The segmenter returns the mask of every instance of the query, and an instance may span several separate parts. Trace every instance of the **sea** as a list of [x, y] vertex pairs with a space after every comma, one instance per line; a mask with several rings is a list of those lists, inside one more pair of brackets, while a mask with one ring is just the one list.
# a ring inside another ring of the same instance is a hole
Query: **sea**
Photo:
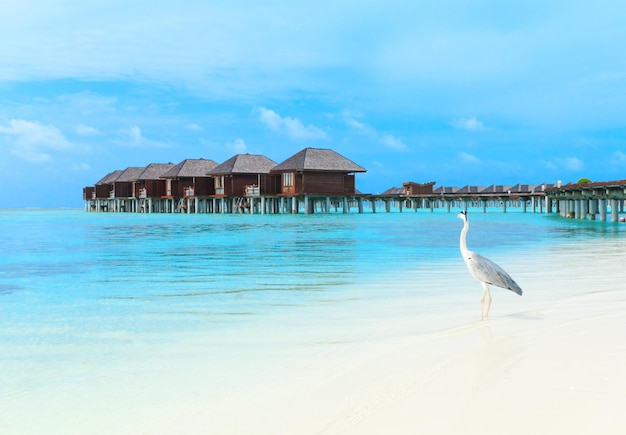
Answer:
[[[455, 217], [458, 210], [407, 210], [403, 212], [276, 215], [218, 214], [144, 214], [88, 213], [78, 209], [0, 209], [1, 252], [0, 269], [0, 433], [159, 433], [159, 421], [174, 421], [212, 408], [222, 416], [241, 401], [286, 388], [281, 379], [297, 379], [325, 364], [347, 364], [348, 355], [407, 334], [422, 334], [465, 323], [479, 315], [480, 284], [470, 276], [459, 254], [459, 235], [463, 223]], [[468, 246], [502, 265], [526, 291], [522, 299], [505, 289], [494, 293], [494, 316], [513, 312], [534, 293], [523, 285], [547, 266], [545, 257], [606, 240], [621, 243], [626, 239], [626, 224], [565, 219], [555, 214], [526, 213], [511, 208], [505, 213], [498, 209], [469, 209]]]

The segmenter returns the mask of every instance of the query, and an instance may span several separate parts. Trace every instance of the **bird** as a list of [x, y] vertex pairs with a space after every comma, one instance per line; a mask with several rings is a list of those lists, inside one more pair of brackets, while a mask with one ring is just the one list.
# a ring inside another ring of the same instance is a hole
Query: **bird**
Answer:
[[[524, 293], [520, 287], [507, 272], [494, 262], [487, 258], [467, 248], [466, 238], [469, 227], [468, 217], [466, 211], [462, 211], [456, 216], [464, 221], [464, 225], [460, 237], [460, 250], [464, 261], [473, 277], [482, 283], [483, 293], [481, 301], [481, 321], [488, 317], [492, 301], [489, 285], [491, 285], [510, 290], [521, 296]], [[485, 297], [489, 297], [486, 312], [484, 310]]]

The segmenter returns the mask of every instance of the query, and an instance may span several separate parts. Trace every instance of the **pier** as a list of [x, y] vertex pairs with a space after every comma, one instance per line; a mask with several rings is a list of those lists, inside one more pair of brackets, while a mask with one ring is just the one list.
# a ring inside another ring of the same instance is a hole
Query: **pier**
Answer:
[[557, 206], [557, 210], [561, 216], [569, 218], [607, 221], [609, 215], [612, 222], [618, 222], [620, 219], [619, 215], [624, 213], [624, 206], [626, 195], [626, 180], [617, 180], [615, 181], [580, 183], [571, 183], [560, 186], [553, 187], [547, 190], [546, 194]]
[[176, 165], [152, 163], [144, 167], [131, 167], [109, 173], [94, 185], [82, 189], [86, 212], [217, 214], [244, 213], [248, 214], [383, 213], [425, 210], [433, 212], [442, 208], [446, 211], [476, 209], [486, 213], [488, 209], [497, 209], [504, 213], [510, 208], [520, 209], [525, 213], [559, 213], [562, 217], [606, 221], [609, 215], [612, 222], [620, 220], [619, 214], [624, 212], [624, 202], [626, 195], [626, 180], [603, 182], [556, 184], [529, 184], [478, 186], [468, 185], [460, 188], [452, 186], [435, 187], [434, 181], [424, 183], [406, 182], [399, 188], [393, 187], [380, 194], [361, 193], [356, 189], [355, 174], [365, 172], [364, 168], [329, 149], [305, 148], [279, 164], [262, 155], [238, 154], [221, 164], [206, 159], [187, 159]]
[[505, 213], [510, 208], [517, 208], [525, 212], [540, 213], [553, 211], [554, 202], [542, 193], [531, 193], [523, 197], [516, 195], [501, 195], [497, 197], [490, 195], [480, 195], [466, 196], [462, 194], [418, 195], [355, 194], [351, 195], [326, 195], [316, 194], [294, 195], [272, 195], [250, 194], [243, 196], [223, 197], [197, 197], [187, 190], [188, 195], [181, 198], [168, 197], [148, 198], [95, 198], [95, 192], [93, 197], [85, 201], [85, 210], [89, 212], [178, 213], [193, 213], [226, 214], [235, 213], [258, 214], [367, 213], [386, 213], [424, 210], [432, 212], [442, 209], [448, 212], [455, 210], [475, 208], [485, 212], [489, 209], [498, 209]]

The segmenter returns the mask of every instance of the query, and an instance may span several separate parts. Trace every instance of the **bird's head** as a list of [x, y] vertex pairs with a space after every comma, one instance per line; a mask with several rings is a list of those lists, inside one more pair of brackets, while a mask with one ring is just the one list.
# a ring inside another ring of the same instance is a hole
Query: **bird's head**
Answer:
[[467, 221], [467, 213], [466, 211], [462, 211], [457, 214], [457, 217], [463, 220], [463, 221]]

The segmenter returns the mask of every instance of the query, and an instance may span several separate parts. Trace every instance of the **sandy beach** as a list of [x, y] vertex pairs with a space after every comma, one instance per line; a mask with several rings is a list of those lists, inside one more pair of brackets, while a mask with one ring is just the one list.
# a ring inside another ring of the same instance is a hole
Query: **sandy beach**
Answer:
[[[585, 434], [589, 433], [622, 434], [626, 428], [626, 414], [622, 410], [626, 388], [626, 247], [619, 236], [566, 243], [536, 252], [530, 247], [494, 258], [514, 276], [525, 292], [521, 297], [507, 290], [492, 289], [494, 300], [488, 320], [480, 321], [481, 285], [470, 276], [460, 257], [426, 271], [418, 270], [370, 282], [379, 299], [359, 301], [355, 294], [369, 295], [368, 288], [342, 294], [346, 301], [332, 301], [325, 310], [302, 309], [295, 318], [290, 309], [283, 310], [285, 318], [268, 324], [251, 319], [244, 329], [210, 334], [202, 330], [182, 336], [163, 333], [130, 338], [122, 359], [91, 355], [87, 346], [83, 359], [64, 359], [65, 352], [74, 353], [74, 347], [55, 347], [55, 360], [45, 365], [50, 380], [35, 389], [7, 391], [5, 398], [11, 406], [0, 409], [0, 427], [5, 433], [158, 434], [457, 434]], [[384, 298], [385, 286], [395, 289], [396, 298]]]
[[[626, 415], [622, 410], [626, 387], [626, 289], [625, 283], [626, 248], [620, 240], [605, 241], [601, 244], [554, 249], [540, 255], [534, 271], [513, 270], [523, 279], [526, 294], [521, 298], [502, 290], [494, 290], [494, 303], [490, 320], [478, 321], [480, 286], [462, 275], [453, 275], [451, 285], [466, 286], [476, 305], [423, 319], [402, 319], [407, 335], [361, 344], [344, 344], [344, 349], [308, 362], [308, 369], [289, 373], [288, 369], [264, 386], [265, 392], [239, 398], [236, 411], [206, 412], [174, 422], [165, 432], [301, 434], [412, 434], [416, 433], [513, 434], [595, 433], [618, 434], [626, 430]], [[422, 322], [431, 322], [437, 331], [424, 333], [410, 332], [430, 328]], [[446, 329], [445, 322], [458, 323], [460, 318], [466, 322]]]

